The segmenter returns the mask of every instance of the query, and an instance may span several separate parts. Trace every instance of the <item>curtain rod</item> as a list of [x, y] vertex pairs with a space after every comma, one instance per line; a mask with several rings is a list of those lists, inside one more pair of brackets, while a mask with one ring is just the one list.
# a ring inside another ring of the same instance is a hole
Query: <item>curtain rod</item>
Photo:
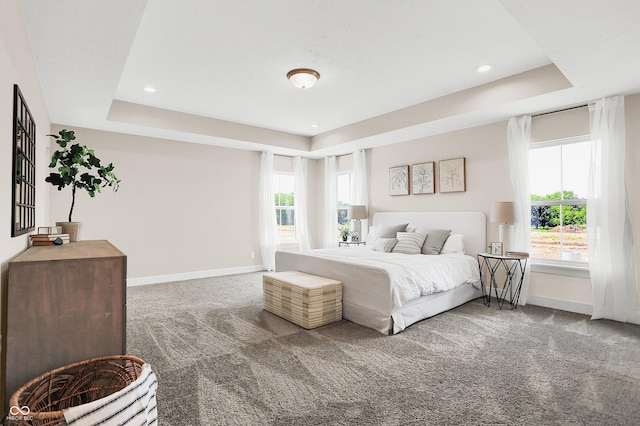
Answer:
[[546, 112], [535, 114], [532, 115], [532, 118], [546, 115], [551, 114], [567, 111], [580, 108], [586, 107], [589, 105], [587, 104], [581, 104], [583, 105], [579, 105], [562, 109], [553, 111]]
[[[282, 154], [278, 154], [274, 153], [273, 155], [287, 158], [294, 158], [298, 156], [286, 155]], [[351, 155], [353, 155], [353, 153], [346, 153], [348, 154], [335, 155], [336, 158]], [[305, 157], [301, 155], [299, 157], [305, 158], [309, 158], [310, 157]], [[323, 158], [325, 158], [324, 156]]]

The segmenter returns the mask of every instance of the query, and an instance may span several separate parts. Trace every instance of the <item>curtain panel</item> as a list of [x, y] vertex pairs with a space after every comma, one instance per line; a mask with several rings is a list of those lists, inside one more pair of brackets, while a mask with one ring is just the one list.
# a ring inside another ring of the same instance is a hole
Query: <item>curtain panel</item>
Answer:
[[308, 208], [307, 163], [307, 159], [300, 157], [294, 157], [294, 195], [295, 227], [295, 235], [300, 251], [312, 249], [312, 244], [308, 222]]
[[[368, 215], [368, 191], [367, 180], [366, 157], [366, 151], [363, 149], [353, 152], [353, 173], [351, 183], [351, 205], [362, 205], [366, 207]], [[362, 241], [365, 241], [368, 233], [368, 219], [364, 219], [360, 222], [362, 223], [361, 235]]]
[[267, 271], [271, 271], [275, 270], [275, 254], [277, 242], [277, 223], [274, 205], [274, 198], [272, 181], [273, 177], [273, 153], [267, 152], [261, 153], [261, 163], [259, 189], [259, 236], [261, 252], [264, 267]]
[[588, 247], [591, 284], [593, 295], [593, 319], [606, 318], [626, 322], [635, 314], [637, 289], [636, 262], [624, 175], [625, 151], [625, 135], [624, 96], [600, 99], [589, 105], [592, 146], [590, 165], [587, 208]]
[[328, 248], [337, 247], [337, 228], [338, 224], [337, 205], [337, 189], [336, 166], [336, 156], [325, 157], [324, 193], [324, 206], [323, 247]]
[[[510, 174], [515, 200], [520, 203], [522, 221], [515, 224], [514, 237], [515, 250], [530, 252], [530, 234], [531, 200], [529, 176], [529, 159], [531, 124], [531, 116], [511, 117], [508, 123], [507, 139]], [[530, 268], [528, 261], [518, 304], [526, 305], [530, 276]]]

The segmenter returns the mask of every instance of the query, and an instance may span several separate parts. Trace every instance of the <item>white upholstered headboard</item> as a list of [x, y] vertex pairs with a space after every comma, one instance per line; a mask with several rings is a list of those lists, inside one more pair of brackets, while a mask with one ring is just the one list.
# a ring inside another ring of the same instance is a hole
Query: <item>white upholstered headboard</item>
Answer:
[[487, 252], [486, 233], [486, 217], [484, 213], [480, 212], [380, 212], [373, 215], [373, 225], [383, 224], [388, 225], [404, 223], [408, 223], [410, 227], [418, 227], [444, 229], [451, 229], [453, 233], [458, 233], [464, 236], [465, 253], [475, 257], [477, 253]]

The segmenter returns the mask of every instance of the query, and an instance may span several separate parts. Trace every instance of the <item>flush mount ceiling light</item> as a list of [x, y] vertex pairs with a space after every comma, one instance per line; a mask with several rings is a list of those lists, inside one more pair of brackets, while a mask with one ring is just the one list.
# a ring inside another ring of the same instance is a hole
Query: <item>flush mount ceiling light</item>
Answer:
[[490, 64], [487, 64], [479, 66], [476, 69], [476, 71], [481, 73], [489, 71], [492, 67]]
[[316, 71], [311, 69], [303, 68], [300, 68], [289, 71], [287, 74], [287, 78], [297, 87], [303, 89], [310, 88], [314, 85], [320, 77], [320, 74]]
[[145, 88], [144, 86], [144, 91], [148, 93], [155, 93], [156, 91], [156, 89], [154, 87], [150, 86], [146, 86]]

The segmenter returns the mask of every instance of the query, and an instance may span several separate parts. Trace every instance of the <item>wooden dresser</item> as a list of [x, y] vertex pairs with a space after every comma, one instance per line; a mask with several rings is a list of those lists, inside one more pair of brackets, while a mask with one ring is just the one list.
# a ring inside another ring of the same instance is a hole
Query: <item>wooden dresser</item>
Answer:
[[8, 409], [8, 400], [18, 388], [33, 378], [56, 367], [99, 356], [124, 354], [126, 350], [126, 255], [106, 240], [76, 242], [59, 246], [31, 247], [10, 262], [8, 268], [8, 280], [2, 299], [2, 364], [1, 368], [4, 414]]

